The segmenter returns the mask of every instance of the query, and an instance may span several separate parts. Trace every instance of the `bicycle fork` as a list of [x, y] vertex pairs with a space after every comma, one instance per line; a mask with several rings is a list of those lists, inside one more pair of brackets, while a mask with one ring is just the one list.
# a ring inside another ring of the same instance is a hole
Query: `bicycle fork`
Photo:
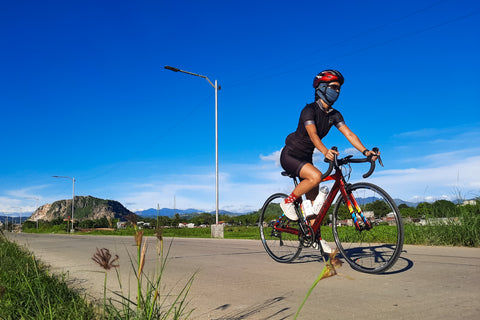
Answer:
[[[357, 230], [361, 231], [364, 230], [369, 230], [372, 228], [372, 224], [370, 222], [365, 216], [357, 202], [355, 198], [351, 192], [350, 192], [346, 195], [347, 205], [348, 209], [354, 224]], [[359, 222], [358, 216], [360, 216], [361, 220], [362, 223]]]

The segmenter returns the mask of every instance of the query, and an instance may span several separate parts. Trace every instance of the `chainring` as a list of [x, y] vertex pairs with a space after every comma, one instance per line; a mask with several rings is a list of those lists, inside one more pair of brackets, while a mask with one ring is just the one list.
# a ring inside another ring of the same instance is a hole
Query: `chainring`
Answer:
[[313, 228], [309, 225], [305, 223], [299, 223], [299, 230], [300, 228], [299, 236], [299, 240], [303, 247], [310, 247], [313, 243], [315, 239], [314, 234]]

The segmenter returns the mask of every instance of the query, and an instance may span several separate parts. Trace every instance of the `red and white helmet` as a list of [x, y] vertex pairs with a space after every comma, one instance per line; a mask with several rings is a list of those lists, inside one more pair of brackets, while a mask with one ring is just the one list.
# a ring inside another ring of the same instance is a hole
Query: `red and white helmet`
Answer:
[[320, 83], [339, 82], [342, 86], [344, 82], [344, 78], [343, 76], [339, 71], [335, 70], [324, 70], [315, 76], [313, 84], [313, 86], [316, 90]]

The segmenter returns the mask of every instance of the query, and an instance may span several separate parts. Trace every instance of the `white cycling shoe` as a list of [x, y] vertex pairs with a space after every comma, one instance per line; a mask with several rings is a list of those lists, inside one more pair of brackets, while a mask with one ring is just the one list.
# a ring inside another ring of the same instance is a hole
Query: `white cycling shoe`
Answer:
[[[320, 242], [320, 243], [322, 247], [324, 252], [328, 254], [332, 253], [333, 251], [332, 249], [325, 240], [321, 239]], [[312, 245], [313, 248], [318, 250], [319, 248], [319, 244], [318, 242], [314, 242]]]
[[293, 203], [285, 203], [284, 201], [280, 203], [280, 206], [284, 214], [289, 220], [296, 221], [298, 220], [298, 217], [296, 213], [295, 207]]

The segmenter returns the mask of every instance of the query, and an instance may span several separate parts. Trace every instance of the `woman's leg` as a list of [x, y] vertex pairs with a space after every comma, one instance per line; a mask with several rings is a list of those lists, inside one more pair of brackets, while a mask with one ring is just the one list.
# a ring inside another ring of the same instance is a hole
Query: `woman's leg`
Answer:
[[318, 193], [318, 186], [321, 181], [322, 173], [315, 167], [311, 164], [307, 162], [300, 171], [301, 182], [297, 185], [293, 191], [294, 194], [298, 197], [302, 196], [303, 194], [307, 194], [307, 199], [313, 201]]

